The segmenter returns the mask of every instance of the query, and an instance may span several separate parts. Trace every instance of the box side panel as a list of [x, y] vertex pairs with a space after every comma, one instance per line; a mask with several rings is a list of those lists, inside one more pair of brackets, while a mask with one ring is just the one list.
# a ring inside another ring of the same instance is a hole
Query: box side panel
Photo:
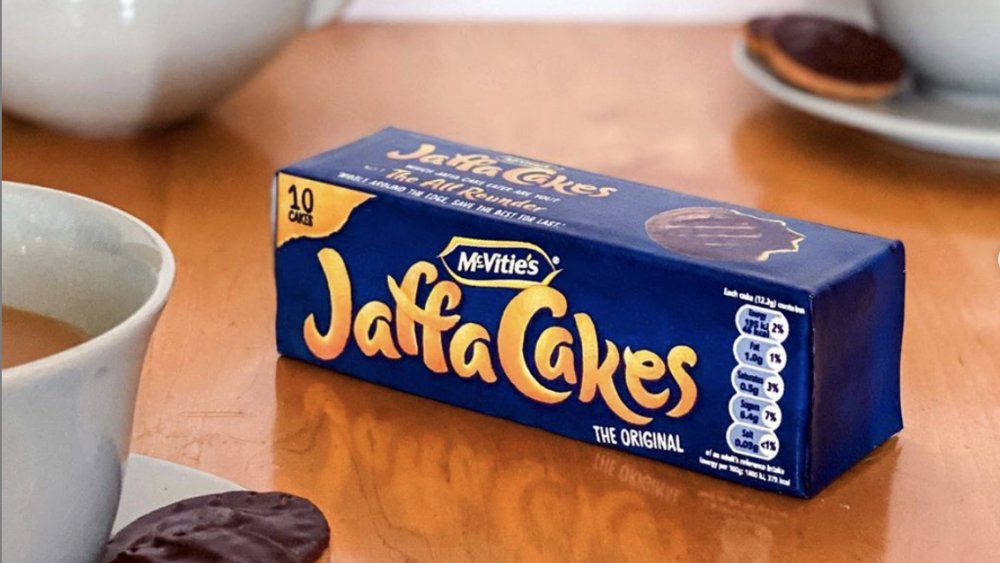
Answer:
[[811, 410], [809, 492], [814, 494], [893, 435], [902, 429], [900, 397], [900, 356], [903, 322], [905, 261], [903, 244], [897, 241], [887, 245], [886, 250], [853, 275], [839, 282], [817, 296], [813, 304], [814, 326], [814, 387]]
[[[805, 453], [809, 400], [810, 325], [807, 294], [736, 275], [701, 269], [551, 232], [459, 214], [408, 199], [297, 180], [298, 201], [279, 177], [278, 214], [287, 214], [290, 205], [304, 206], [303, 189], [311, 189], [312, 225], [324, 228], [313, 236], [300, 225], [277, 225], [275, 264], [278, 294], [277, 335], [279, 352], [369, 381], [440, 401], [533, 426], [579, 440], [627, 451], [751, 486], [801, 496], [805, 491]], [[319, 216], [321, 208], [341, 216], [334, 222]]]
[[887, 244], [886, 240], [785, 217], [567, 167], [397, 129], [387, 129], [365, 139], [287, 167], [285, 172], [322, 181], [360, 185], [370, 192], [383, 193], [462, 214], [554, 232], [647, 254], [654, 258], [687, 263], [690, 267], [737, 274], [816, 292], [858, 267]]

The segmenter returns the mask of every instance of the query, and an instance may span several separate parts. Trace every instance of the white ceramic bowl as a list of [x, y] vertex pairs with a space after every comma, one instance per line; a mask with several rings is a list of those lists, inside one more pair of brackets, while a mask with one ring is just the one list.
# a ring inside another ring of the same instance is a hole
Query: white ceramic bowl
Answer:
[[62, 192], [3, 181], [2, 194], [2, 280], [4, 304], [63, 320], [84, 330], [93, 337], [82, 344], [47, 357], [2, 370], [2, 559], [6, 563], [90, 562], [99, 556], [115, 516], [129, 443], [137, 386], [150, 335], [168, 296], [174, 276], [174, 258], [164, 241], [151, 228], [124, 212], [95, 201]]
[[923, 86], [944, 95], [1000, 98], [1000, 0], [871, 0], [872, 10], [880, 32], [902, 51], [909, 65], [914, 68]]
[[214, 103], [246, 79], [303, 27], [311, 2], [307, 0], [4, 0], [2, 4], [2, 62], [3, 110], [49, 126], [89, 136], [122, 135], [188, 118]]

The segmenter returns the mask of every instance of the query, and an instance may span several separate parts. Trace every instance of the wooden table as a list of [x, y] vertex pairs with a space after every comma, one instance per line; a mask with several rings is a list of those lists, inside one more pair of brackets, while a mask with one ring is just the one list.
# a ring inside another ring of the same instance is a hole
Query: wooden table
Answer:
[[[81, 140], [5, 118], [3, 124], [3, 178], [62, 188], [107, 201], [140, 216], [165, 235], [179, 262], [176, 286], [151, 346], [135, 421], [133, 449], [222, 475], [256, 489], [285, 489], [314, 499], [332, 521], [334, 554], [344, 561], [443, 560], [805, 560], [984, 561], [1000, 549], [1000, 164], [958, 160], [910, 150], [785, 109], [754, 90], [728, 62], [736, 28], [515, 25], [334, 25], [300, 37], [249, 83], [201, 120], [135, 140]], [[909, 250], [903, 377], [904, 431], [810, 502], [764, 493], [352, 380], [276, 356], [273, 329], [274, 299], [269, 228], [270, 176], [277, 167], [374, 131], [388, 123], [842, 227], [902, 239]]]

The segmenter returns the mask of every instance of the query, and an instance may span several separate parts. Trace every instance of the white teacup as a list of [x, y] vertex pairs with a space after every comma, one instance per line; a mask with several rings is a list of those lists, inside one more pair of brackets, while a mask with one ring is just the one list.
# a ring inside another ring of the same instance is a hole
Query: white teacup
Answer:
[[[312, 0], [34, 0], [4, 0], [2, 7], [2, 58], [3, 110], [52, 127], [89, 136], [127, 135], [141, 129], [179, 121], [198, 113], [231, 91], [281, 48], [305, 24]], [[325, 3], [328, 10], [335, 9], [337, 3]]]
[[1000, 0], [872, 0], [871, 6], [880, 33], [900, 49], [909, 64], [915, 71], [921, 85], [944, 94], [972, 95], [982, 97], [1000, 97]]
[[72, 324], [92, 336], [88, 341], [53, 355], [2, 370], [2, 561], [6, 563], [90, 562], [99, 557], [117, 510], [140, 372], [153, 328], [167, 299], [174, 276], [174, 260], [168, 247], [156, 232], [132, 216], [104, 204], [68, 193], [3, 181], [2, 194], [2, 281], [4, 305], [34, 312]]

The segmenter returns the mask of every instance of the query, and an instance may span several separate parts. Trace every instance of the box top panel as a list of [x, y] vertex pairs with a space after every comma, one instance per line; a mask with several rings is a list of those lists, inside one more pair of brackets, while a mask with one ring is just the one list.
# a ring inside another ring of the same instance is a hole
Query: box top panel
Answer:
[[287, 167], [282, 172], [320, 181], [413, 200], [426, 205], [479, 216], [484, 220], [505, 221], [614, 246], [656, 258], [671, 258], [684, 266], [737, 274], [814, 293], [860, 270], [878, 256], [901, 246], [900, 242], [793, 219], [506, 153], [485, 149], [389, 127], [366, 138]]

